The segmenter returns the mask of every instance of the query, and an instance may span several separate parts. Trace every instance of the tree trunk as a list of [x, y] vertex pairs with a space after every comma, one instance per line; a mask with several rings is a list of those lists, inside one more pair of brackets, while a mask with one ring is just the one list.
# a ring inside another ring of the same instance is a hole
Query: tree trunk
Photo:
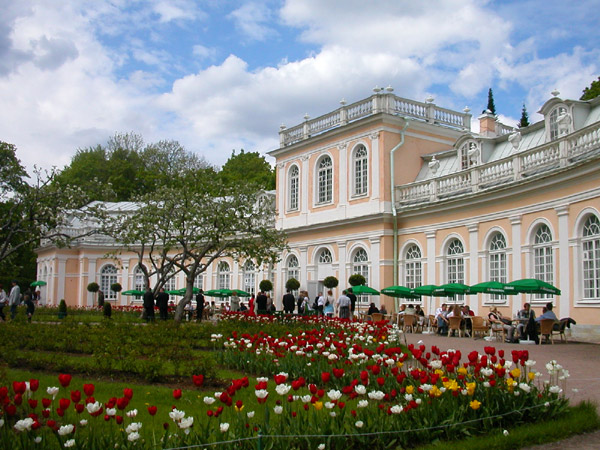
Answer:
[[193, 295], [193, 285], [194, 279], [186, 278], [186, 293], [183, 298], [177, 305], [174, 318], [175, 322], [181, 322], [184, 316], [185, 312], [184, 307], [192, 301]]

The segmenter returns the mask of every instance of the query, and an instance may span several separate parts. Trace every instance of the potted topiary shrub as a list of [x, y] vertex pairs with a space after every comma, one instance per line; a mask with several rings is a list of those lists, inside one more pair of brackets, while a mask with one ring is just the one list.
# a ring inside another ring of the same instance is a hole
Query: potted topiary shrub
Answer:
[[286, 283], [285, 288], [286, 286], [286, 290], [294, 291], [298, 290], [300, 286], [300, 282], [298, 280], [294, 278], [290, 278]]
[[360, 274], [354, 274], [350, 276], [348, 281], [351, 286], [357, 286], [364, 285], [366, 284], [366, 280], [364, 276]]
[[[98, 283], [94, 282], [92, 282], [87, 285], [87, 291], [94, 294], [94, 305], [96, 302], [96, 294], [99, 290], [100, 287], [99, 287]], [[101, 306], [103, 305], [98, 305]]]
[[67, 308], [66, 301], [63, 299], [61, 299], [58, 309], [58, 318], [61, 319], [65, 318], [67, 315]]
[[111, 317], [112, 312], [112, 308], [110, 302], [105, 302], [103, 306], [103, 315], [105, 318], [110, 319]]
[[269, 292], [273, 290], [273, 285], [271, 281], [267, 279], [263, 280], [262, 280], [259, 285], [260, 290], [264, 292]]
[[122, 287], [120, 283], [113, 283], [112, 285], [111, 283], [110, 289], [114, 292], [119, 293], [122, 289]]
[[333, 276], [327, 276], [323, 281], [323, 285], [329, 289], [332, 289], [338, 286], [339, 282], [337, 278]]

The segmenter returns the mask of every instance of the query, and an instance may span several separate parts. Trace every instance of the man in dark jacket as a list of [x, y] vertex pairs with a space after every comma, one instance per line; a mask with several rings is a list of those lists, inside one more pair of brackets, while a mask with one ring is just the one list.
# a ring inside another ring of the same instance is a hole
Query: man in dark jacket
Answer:
[[143, 299], [143, 304], [146, 316], [147, 321], [155, 321], [154, 304], [154, 296], [149, 286], [148, 286], [144, 294]]
[[283, 302], [284, 312], [287, 314], [292, 314], [294, 310], [295, 304], [295, 299], [290, 290], [288, 289], [286, 294], [283, 297]]
[[204, 300], [203, 290], [199, 288], [199, 292], [196, 296], [197, 319], [197, 321], [201, 321], [203, 316], [204, 306], [205, 298]]
[[256, 298], [257, 309], [257, 313], [260, 314], [267, 314], [267, 297], [263, 291], [261, 291]]
[[156, 304], [159, 309], [160, 319], [163, 320], [168, 320], [168, 312], [169, 294], [166, 293], [163, 286], [157, 296], [156, 300]]
[[353, 293], [352, 288], [348, 288], [350, 289], [347, 289], [347, 297], [350, 298], [351, 302], [351, 306], [350, 309], [351, 313], [351, 317], [353, 317], [355, 312], [356, 305], [357, 299], [356, 295]]

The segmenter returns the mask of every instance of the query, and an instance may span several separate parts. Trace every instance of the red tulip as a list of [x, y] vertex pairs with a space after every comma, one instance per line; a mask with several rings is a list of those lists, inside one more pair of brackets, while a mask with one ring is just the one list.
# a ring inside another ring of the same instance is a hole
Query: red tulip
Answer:
[[48, 418], [50, 414], [50, 410], [49, 409], [46, 409], [42, 410], [42, 415], [44, 418]]
[[0, 386], [0, 400], [2, 400], [8, 396], [8, 389], [6, 386], [2, 386], [1, 388]]
[[61, 386], [66, 387], [70, 384], [72, 377], [70, 374], [59, 374], [58, 379]]
[[15, 396], [13, 398], [13, 403], [16, 405], [21, 405], [22, 403], [22, 395], [20, 394], [15, 394]]
[[95, 387], [93, 384], [84, 384], [83, 386], [83, 390], [84, 392], [87, 397], [91, 397], [94, 393]]
[[125, 397], [130, 400], [132, 399], [133, 395], [133, 390], [130, 388], [124, 388], [123, 393], [124, 397]]
[[154, 416], [157, 412], [157, 407], [155, 406], [149, 406], [148, 409], [148, 413], [152, 416]]
[[204, 381], [204, 375], [200, 374], [202, 375], [194, 375], [192, 376], [194, 385], [195, 385], [198, 387], [202, 386]]
[[26, 384], [25, 382], [21, 382], [13, 381], [13, 390], [15, 393], [16, 394], [24, 394], [26, 391]]
[[329, 372], [322, 372], [321, 377], [324, 384], [325, 382], [325, 384], [329, 382], [331, 375]]
[[28, 401], [30, 408], [35, 409], [38, 405], [38, 400], [33, 399], [29, 399]]
[[79, 403], [81, 399], [81, 392], [78, 390], [74, 390], [73, 392], [72, 390], [70, 396], [72, 401], [75, 403]]
[[16, 413], [16, 406], [13, 404], [9, 404], [5, 407], [5, 411], [8, 416], [14, 416]]
[[182, 394], [182, 390], [180, 389], [174, 389], [173, 392], [173, 396], [176, 400], [181, 398]]
[[30, 390], [33, 392], [37, 391], [37, 390], [39, 387], [39, 380], [37, 379], [30, 379], [29, 383], [30, 385]]
[[76, 412], [80, 414], [84, 411], [85, 407], [84, 404], [80, 403], [74, 404]]
[[344, 374], [344, 369], [342, 368], [333, 368], [333, 373], [336, 378], [341, 378]]
[[62, 417], [64, 416], [64, 410], [60, 408], [57, 408], [56, 410], [57, 416], [58, 414], [61, 418]]
[[116, 415], [115, 418], [117, 424], [122, 424], [123, 422], [123, 417], [119, 415]]

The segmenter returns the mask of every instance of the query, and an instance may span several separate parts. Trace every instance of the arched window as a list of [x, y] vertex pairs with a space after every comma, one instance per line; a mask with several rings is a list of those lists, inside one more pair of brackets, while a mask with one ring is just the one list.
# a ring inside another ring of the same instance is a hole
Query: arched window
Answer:
[[224, 261], [221, 261], [218, 266], [217, 275], [218, 273], [218, 289], [230, 289], [230, 267], [228, 263]]
[[355, 149], [353, 158], [354, 164], [353, 163], [354, 171], [353, 175], [354, 185], [354, 190], [353, 194], [357, 196], [366, 194], [368, 190], [368, 155], [366, 147], [364, 145], [360, 145]]
[[462, 145], [459, 152], [460, 160], [460, 166], [461, 170], [465, 170], [478, 162], [479, 156], [479, 147], [476, 141], [471, 140]]
[[[534, 259], [534, 278], [553, 284], [553, 275], [554, 269], [553, 265], [552, 236], [551, 232], [548, 226], [544, 225], [540, 225], [537, 230], [534, 239], [534, 247], [533, 251]], [[541, 294], [536, 294], [536, 299], [543, 300], [550, 296], [548, 296]]]
[[422, 265], [421, 260], [422, 256], [420, 248], [416, 245], [409, 246], [405, 255], [405, 286], [411, 288], [415, 288], [422, 285]]
[[561, 105], [552, 110], [549, 117], [549, 122], [550, 140], [554, 140], [560, 137], [560, 133], [558, 120], [561, 115], [567, 113], [566, 107]]
[[297, 257], [294, 255], [292, 255], [288, 258], [287, 263], [287, 278], [288, 280], [292, 278], [296, 279], [296, 280], [300, 281], [299, 264]]
[[318, 260], [320, 264], [331, 264], [332, 262], [332, 256], [330, 251], [329, 250], [325, 248], [320, 252], [319, 256], [319, 260]]
[[141, 291], [145, 291], [146, 286], [145, 285], [144, 278], [144, 274], [140, 266], [139, 265], [135, 267], [134, 276], [134, 289], [137, 290]]
[[353, 274], [358, 274], [362, 275], [365, 279], [367, 284], [369, 283], [369, 273], [368, 256], [366, 251], [362, 248], [359, 248], [354, 254], [352, 261], [353, 262], [352, 271]]
[[[503, 283], [507, 283], [507, 268], [506, 245], [506, 241], [504, 235], [501, 233], [496, 233], [491, 239], [489, 251], [489, 280]], [[504, 295], [492, 294], [491, 299], [492, 301], [496, 300], [503, 301], [507, 298]]]
[[288, 210], [297, 210], [299, 206], [299, 167], [295, 165], [290, 168], [288, 178], [289, 182], [288, 189]]
[[[449, 243], [447, 250], [447, 257], [446, 261], [447, 265], [447, 283], [465, 283], [464, 250], [463, 245], [459, 239], [454, 239]], [[463, 295], [457, 296], [453, 300], [459, 301], [463, 301]]]
[[245, 264], [243, 269], [244, 273], [243, 272], [244, 280], [244, 286], [243, 290], [251, 294], [255, 294], [256, 288], [255, 289], [256, 277], [256, 266], [251, 260], [247, 260]]
[[332, 174], [333, 166], [331, 158], [328, 156], [324, 156], [320, 161], [318, 167], [317, 204], [329, 203], [333, 200], [332, 190]]
[[584, 299], [600, 299], [600, 222], [597, 216], [591, 214], [586, 221], [583, 228], [583, 236], [582, 240], [583, 252], [583, 272], [584, 294]]
[[104, 299], [115, 300], [117, 296], [115, 292], [110, 289], [111, 285], [117, 282], [117, 268], [113, 265], [107, 265], [102, 268], [101, 272], [100, 281], [100, 288], [103, 292], [106, 298]]
[[168, 276], [168, 278], [163, 288], [167, 291], [171, 291], [176, 289], [176, 280], [174, 271], [171, 271]]
[[200, 289], [204, 289], [204, 273], [197, 275], [194, 281], [194, 287]]

